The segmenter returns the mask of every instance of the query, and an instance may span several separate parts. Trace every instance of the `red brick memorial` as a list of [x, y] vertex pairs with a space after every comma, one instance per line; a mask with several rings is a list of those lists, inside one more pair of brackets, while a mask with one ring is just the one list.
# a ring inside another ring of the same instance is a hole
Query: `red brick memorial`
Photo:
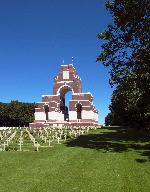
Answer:
[[[63, 126], [67, 125], [78, 126], [87, 126], [98, 125], [98, 113], [93, 103], [93, 97], [91, 93], [82, 93], [82, 82], [75, 69], [73, 65], [71, 64], [67, 64], [69, 65], [62, 65], [58, 74], [54, 79], [53, 95], [43, 95], [42, 97], [42, 101], [37, 103], [37, 108], [35, 108], [35, 118], [34, 122], [30, 123], [29, 127], [36, 127], [57, 126]], [[72, 98], [69, 102], [69, 110], [68, 108], [65, 104], [65, 94], [69, 91], [73, 92], [72, 93]]]

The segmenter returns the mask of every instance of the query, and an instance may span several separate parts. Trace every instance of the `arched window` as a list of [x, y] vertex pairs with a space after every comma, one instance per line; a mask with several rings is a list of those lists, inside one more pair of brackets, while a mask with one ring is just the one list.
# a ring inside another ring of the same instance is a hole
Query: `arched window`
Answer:
[[48, 118], [49, 106], [48, 105], [44, 105], [44, 108], [46, 116], [46, 120], [48, 120]]
[[79, 103], [77, 103], [76, 107], [77, 115], [77, 119], [82, 119], [82, 105]]

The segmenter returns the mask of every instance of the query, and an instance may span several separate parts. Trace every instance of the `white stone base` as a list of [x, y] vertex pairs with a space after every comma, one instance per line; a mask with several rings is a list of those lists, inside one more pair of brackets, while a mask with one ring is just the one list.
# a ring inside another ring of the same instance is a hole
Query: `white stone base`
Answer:
[[[98, 114], [93, 112], [94, 111], [87, 111], [83, 110], [81, 113], [82, 120], [83, 119], [92, 119], [98, 121]], [[54, 112], [48, 112], [48, 118], [49, 120], [64, 121], [64, 114], [60, 113], [62, 112], [58, 112], [52, 111]], [[35, 120], [46, 120], [46, 116], [45, 112], [35, 112]], [[77, 112], [75, 111], [69, 111], [69, 120], [77, 120]]]
[[75, 111], [69, 111], [69, 120], [77, 120], [77, 112]]
[[48, 119], [51, 120], [63, 121], [64, 119], [64, 114], [60, 113], [62, 112], [58, 112], [52, 111], [54, 112], [48, 112]]
[[35, 120], [46, 120], [46, 114], [43, 112], [35, 112], [34, 115], [35, 116]]
[[[96, 121], [98, 121], [98, 114], [92, 111], [87, 111], [83, 110], [81, 113], [82, 120], [83, 119], [92, 119]], [[69, 120], [77, 120], [77, 112], [75, 111], [69, 111]]]
[[82, 119], [92, 119], [98, 121], [98, 114], [92, 111], [87, 111], [83, 110], [82, 113]]

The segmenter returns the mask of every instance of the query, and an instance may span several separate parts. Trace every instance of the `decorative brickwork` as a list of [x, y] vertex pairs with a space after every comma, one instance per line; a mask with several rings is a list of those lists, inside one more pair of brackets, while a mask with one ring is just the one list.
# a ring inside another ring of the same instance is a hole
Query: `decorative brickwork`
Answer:
[[[42, 98], [42, 102], [38, 102], [37, 104], [38, 106], [35, 110], [35, 121], [32, 123], [30, 123], [30, 127], [33, 127], [57, 125], [61, 124], [62, 125], [74, 125], [78, 126], [87, 125], [98, 125], [98, 113], [94, 105], [93, 104], [93, 97], [91, 93], [82, 93], [82, 82], [75, 69], [72, 64], [67, 64], [69, 65], [62, 65], [58, 74], [54, 79], [53, 95], [43, 95]], [[68, 108], [65, 104], [65, 95], [68, 91], [72, 91], [72, 98], [69, 103], [69, 110]]]

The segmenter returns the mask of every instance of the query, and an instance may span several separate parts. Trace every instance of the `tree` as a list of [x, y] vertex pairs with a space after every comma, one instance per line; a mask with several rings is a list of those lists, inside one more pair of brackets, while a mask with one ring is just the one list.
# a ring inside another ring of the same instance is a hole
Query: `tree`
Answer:
[[36, 106], [34, 103], [25, 103], [17, 101], [11, 101], [11, 103], [0, 103], [0, 126], [28, 126], [30, 122], [32, 122], [34, 118], [34, 110]]
[[133, 77], [132, 79], [131, 77], [127, 80], [123, 81], [118, 85], [116, 89], [113, 93], [111, 101], [111, 104], [109, 108], [111, 112], [106, 119], [107, 121], [108, 117], [111, 117], [111, 125], [128, 125], [142, 127], [145, 122], [148, 112], [149, 114], [150, 104], [148, 94], [147, 96], [142, 93], [142, 90], [136, 87], [136, 82]]
[[0, 126], [5, 126], [6, 123], [8, 119], [7, 108], [7, 106], [8, 104], [0, 102]]
[[[146, 117], [149, 112], [150, 100], [150, 34], [150, 18], [149, 14], [150, 10], [150, 0], [115, 0], [111, 1], [107, 1], [106, 6], [107, 10], [111, 13], [113, 19], [113, 23], [107, 27], [106, 31], [98, 34], [98, 39], [104, 39], [105, 41], [102, 46], [102, 50], [100, 54], [97, 58], [97, 61], [102, 61], [105, 67], [109, 67], [110, 78], [110, 82], [111, 86], [117, 85], [116, 92], [113, 93], [112, 102], [110, 108], [113, 113], [112, 117], [115, 117], [114, 113], [121, 118], [119, 123], [125, 123], [124, 118], [125, 115], [127, 119], [131, 118], [131, 112], [137, 113], [134, 118], [139, 125], [143, 125]], [[122, 102], [122, 107], [116, 106], [115, 101], [121, 105]]]
[[[150, 0], [116, 0], [112, 1], [107, 1], [106, 7], [112, 15], [113, 19], [113, 24], [109, 25], [106, 31], [98, 34], [98, 38], [106, 40], [102, 47], [102, 51], [98, 57], [96, 61], [103, 61], [104, 65], [110, 67], [111, 84], [120, 83], [120, 81], [130, 75], [135, 74], [140, 76], [141, 69], [144, 72], [149, 72], [150, 57], [150, 18], [149, 14], [150, 8]], [[144, 75], [149, 76], [149, 73]]]
[[114, 119], [113, 114], [111, 111], [109, 114], [108, 112], [108, 114], [105, 118], [105, 124], [106, 126], [110, 125], [114, 125], [113, 120]]

